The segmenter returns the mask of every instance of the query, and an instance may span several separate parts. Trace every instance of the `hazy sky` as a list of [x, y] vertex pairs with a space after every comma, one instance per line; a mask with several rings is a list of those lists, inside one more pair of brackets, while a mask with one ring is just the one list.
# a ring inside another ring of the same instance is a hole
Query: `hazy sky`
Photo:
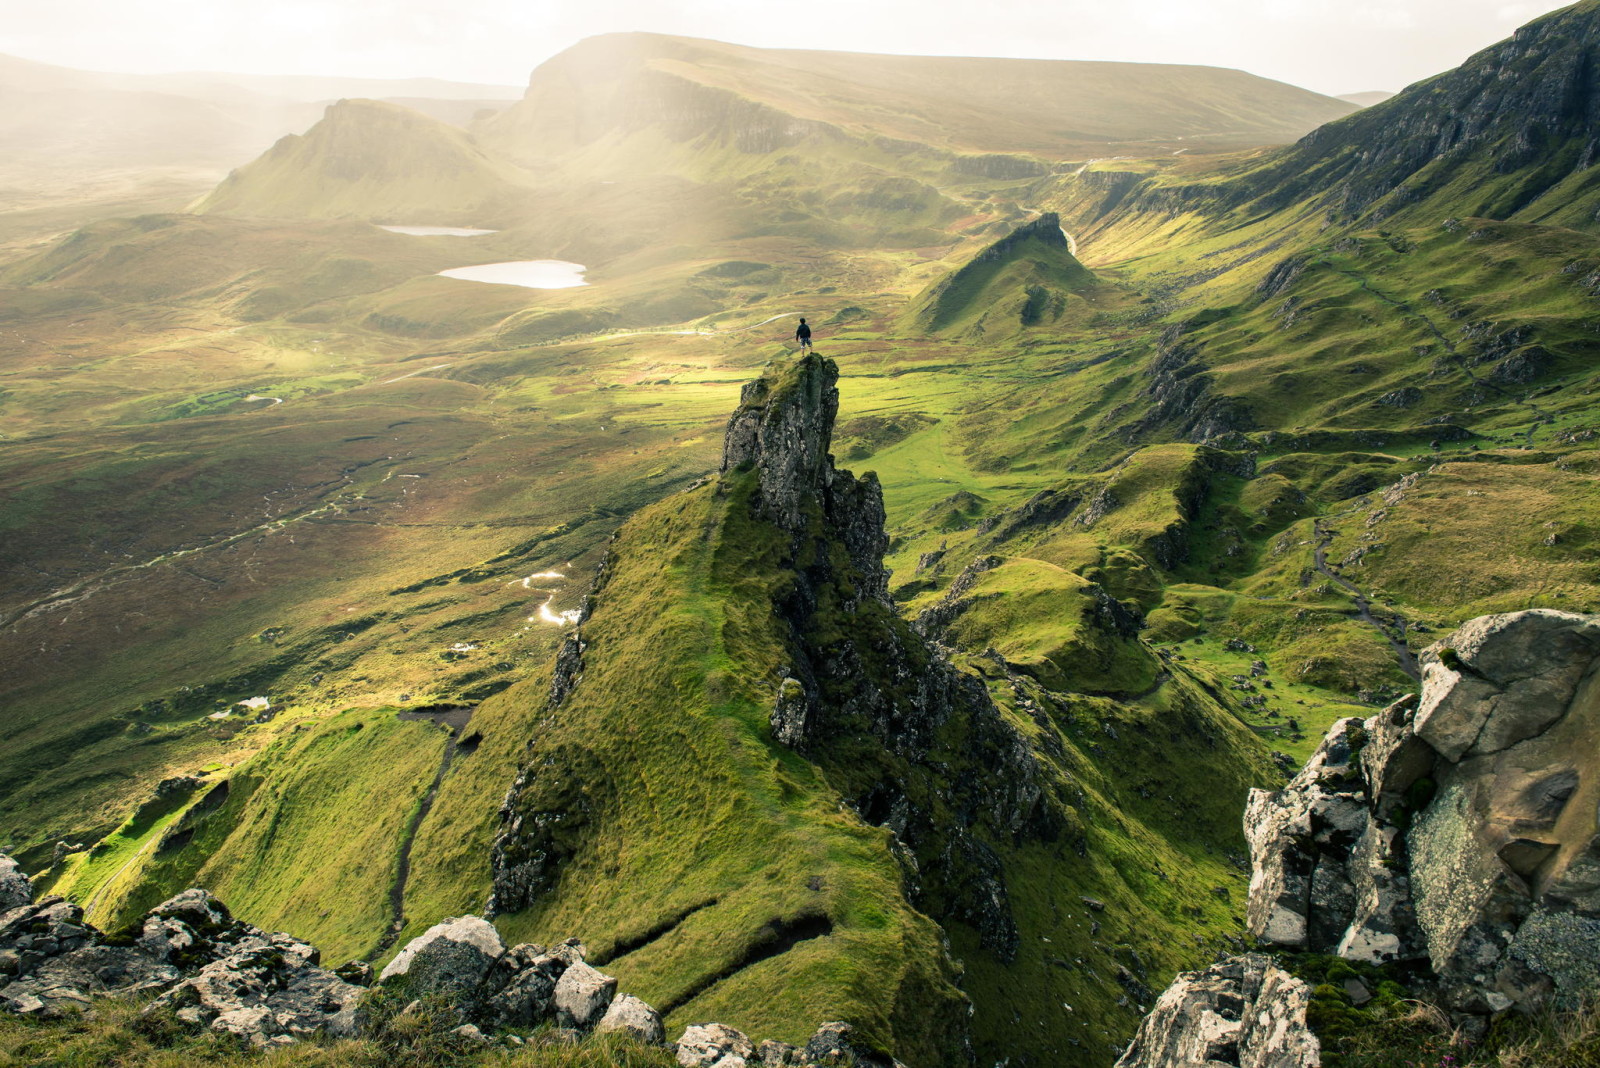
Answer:
[[905, 53], [1179, 62], [1236, 67], [1331, 94], [1373, 89], [1395, 89], [1450, 67], [1539, 14], [1567, 5], [1542, 0], [876, 0], [199, 0], [0, 0], [0, 53], [88, 69], [142, 72], [196, 70], [390, 77], [428, 76], [520, 85], [537, 63], [586, 36], [615, 31], [643, 30], [699, 36], [752, 45]]

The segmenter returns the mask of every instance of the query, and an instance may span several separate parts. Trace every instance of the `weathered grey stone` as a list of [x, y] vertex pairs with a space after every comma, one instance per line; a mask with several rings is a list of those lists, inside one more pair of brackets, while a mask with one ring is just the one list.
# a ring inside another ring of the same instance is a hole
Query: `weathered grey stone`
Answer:
[[868, 1049], [856, 1039], [852, 1025], [842, 1022], [827, 1022], [820, 1025], [801, 1052], [800, 1059], [803, 1064], [845, 1068], [902, 1068], [892, 1058]]
[[612, 1001], [617, 983], [616, 979], [601, 973], [580, 960], [569, 965], [556, 983], [554, 1001], [560, 1025], [587, 1030], [593, 1027], [603, 1016]]
[[0, 854], [0, 913], [31, 904], [33, 893], [31, 881], [11, 856]]
[[206, 965], [196, 975], [184, 980], [153, 1002], [151, 1008], [168, 1007], [184, 1022], [239, 1036], [261, 1046], [322, 1034], [338, 1038], [354, 1034], [356, 1007], [363, 990], [314, 965], [316, 949], [287, 935], [275, 934], [263, 937], [245, 937], [230, 954]]
[[1230, 958], [1205, 970], [1180, 974], [1148, 1013], [1115, 1068], [1208, 1068], [1232, 1065], [1241, 1068], [1315, 1068], [1321, 1063], [1319, 1043], [1306, 1024], [1305, 1012], [1311, 993], [1307, 985], [1276, 966], [1265, 955], [1253, 954]]
[[148, 912], [144, 918], [138, 943], [141, 948], [156, 960], [191, 967], [202, 965], [226, 954], [228, 946], [247, 934], [261, 935], [259, 931], [235, 920], [224, 905], [206, 890], [191, 888], [171, 897]]
[[483, 1009], [480, 1000], [489, 992], [482, 989], [484, 981], [505, 949], [494, 926], [476, 915], [448, 919], [432, 927], [409, 943], [383, 970], [379, 978], [381, 984], [405, 977], [407, 991], [415, 996], [438, 995], [452, 999], [469, 1016]]
[[612, 1001], [595, 1027], [595, 1033], [624, 1033], [648, 1044], [661, 1044], [665, 1042], [665, 1030], [661, 1017], [650, 1005], [631, 995], [620, 995]]
[[786, 678], [780, 683], [779, 692], [769, 720], [774, 737], [779, 743], [795, 749], [806, 739], [810, 707], [810, 702], [803, 685], [796, 679]]
[[533, 1027], [549, 1020], [555, 1013], [554, 999], [557, 982], [568, 966], [568, 962], [556, 956], [539, 956], [530, 961], [508, 981], [500, 984], [500, 989], [488, 998], [485, 1006], [487, 1017], [504, 1026]]
[[1415, 720], [1415, 733], [1454, 763], [1470, 756], [1499, 752], [1542, 733], [1566, 714], [1570, 700], [1600, 651], [1600, 619], [1551, 610], [1534, 610], [1475, 618], [1423, 653], [1423, 692]]
[[743, 1033], [724, 1025], [712, 1023], [688, 1026], [676, 1044], [676, 1059], [681, 1068], [744, 1068], [754, 1056], [754, 1046]]
[[1353, 850], [1366, 828], [1365, 788], [1354, 759], [1366, 735], [1359, 719], [1343, 719], [1333, 725], [1323, 743], [1299, 773], [1279, 792], [1252, 790], [1246, 806], [1245, 832], [1251, 848], [1252, 875], [1247, 904], [1247, 923], [1252, 934], [1265, 942], [1288, 947], [1311, 947], [1313, 935], [1326, 942], [1326, 932], [1342, 932], [1353, 916], [1356, 895], [1346, 869]]
[[1416, 695], [1406, 695], [1363, 723], [1368, 737], [1360, 754], [1361, 768], [1366, 781], [1368, 802], [1373, 811], [1383, 819], [1392, 821], [1399, 807], [1404, 806], [1408, 792], [1418, 781], [1431, 773], [1436, 757], [1436, 750], [1415, 735], [1412, 724], [1417, 704]]
[[756, 1051], [755, 1060], [764, 1068], [796, 1068], [804, 1063], [802, 1049], [786, 1043], [769, 1039], [762, 1041]]
[[47, 1003], [64, 998], [76, 1004], [87, 1004], [90, 998], [110, 994], [137, 994], [165, 989], [183, 977], [177, 968], [158, 961], [136, 948], [89, 945], [48, 960], [39, 965], [31, 975], [0, 990], [0, 1000], [14, 1001], [30, 993]]

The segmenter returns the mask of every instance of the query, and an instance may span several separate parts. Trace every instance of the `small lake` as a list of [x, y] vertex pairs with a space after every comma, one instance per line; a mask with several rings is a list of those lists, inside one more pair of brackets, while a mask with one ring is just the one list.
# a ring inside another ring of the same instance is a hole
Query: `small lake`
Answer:
[[487, 264], [450, 269], [439, 272], [441, 276], [463, 280], [541, 289], [563, 289], [587, 285], [584, 276], [586, 265], [557, 260], [531, 260]]
[[378, 228], [391, 232], [411, 236], [444, 236], [469, 237], [486, 235], [500, 232], [496, 230], [438, 226], [382, 225]]

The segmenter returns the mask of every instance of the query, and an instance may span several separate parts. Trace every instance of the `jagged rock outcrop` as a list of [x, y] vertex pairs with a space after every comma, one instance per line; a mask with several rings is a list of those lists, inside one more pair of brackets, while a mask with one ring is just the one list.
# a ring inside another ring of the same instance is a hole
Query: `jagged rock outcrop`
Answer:
[[[1600, 990], [1600, 760], [1593, 741], [1600, 733], [1600, 616], [1532, 610], [1475, 618], [1422, 653], [1422, 694], [1403, 698], [1372, 717], [1335, 722], [1313, 758], [1281, 791], [1252, 790], [1244, 819], [1254, 865], [1246, 915], [1251, 933], [1268, 946], [1325, 953], [1368, 963], [1407, 960], [1428, 964], [1436, 980], [1435, 996], [1455, 1013], [1481, 1016], [1557, 1002], [1571, 1004]], [[1145, 1023], [1118, 1068], [1148, 1068], [1222, 1060], [1231, 1064], [1317, 1064], [1317, 1060], [1249, 1061], [1217, 1057], [1207, 1044], [1218, 1026], [1208, 1012], [1211, 986], [1193, 994], [1194, 974], [1180, 977]], [[1254, 996], [1255, 1012], [1304, 1029], [1304, 989], [1262, 986]], [[1247, 957], [1231, 959], [1216, 968], [1250, 967]]]
[[[981, 680], [958, 670], [891, 611], [883, 557], [888, 542], [880, 487], [870, 474], [859, 479], [835, 468], [829, 450], [838, 401], [838, 368], [832, 361], [812, 355], [746, 386], [726, 432], [721, 470], [725, 485], [749, 470], [756, 472], [752, 509], [786, 533], [796, 581], [775, 610], [788, 625], [792, 661], [775, 697], [771, 721], [774, 739], [826, 763], [830, 742], [865, 731], [882, 745], [891, 764], [857, 789], [844, 790], [867, 820], [890, 827], [912, 856], [922, 849], [920, 887], [927, 900], [943, 900], [945, 913], [977, 927], [986, 946], [1006, 960], [1017, 951], [1017, 937], [999, 857], [972, 832], [981, 820], [1006, 835], [1047, 835], [1052, 818], [1030, 748], [994, 707]], [[921, 764], [939, 730], [954, 719], [966, 727], [970, 752], [991, 774], [956, 776]], [[966, 825], [932, 826], [930, 815], [908, 801], [907, 775], [938, 774], [955, 810], [970, 814]]]
[[1305, 1012], [1312, 992], [1307, 985], [1279, 967], [1264, 953], [1229, 958], [1204, 970], [1180, 974], [1161, 996], [1142, 1022], [1133, 1040], [1115, 1068], [1314, 1068], [1321, 1063], [1319, 1041], [1306, 1025]]
[[0, 855], [0, 914], [31, 902], [33, 895], [32, 882], [11, 857]]
[[1252, 794], [1246, 820], [1255, 866], [1248, 914], [1252, 932], [1269, 943], [1372, 961], [1426, 957], [1454, 1008], [1475, 1012], [1538, 1003], [1552, 994], [1575, 997], [1600, 987], [1600, 972], [1587, 948], [1600, 948], [1600, 836], [1595, 813], [1600, 781], [1592, 740], [1600, 725], [1600, 617], [1538, 610], [1476, 618], [1423, 654], [1422, 692], [1367, 720], [1338, 722], [1306, 768], [1281, 792]]
[[813, 522], [845, 544], [860, 595], [888, 604], [888, 573], [882, 564], [888, 545], [881, 487], [872, 473], [859, 479], [836, 469], [829, 451], [839, 403], [837, 365], [831, 360], [808, 354], [797, 362], [795, 373], [762, 377], [746, 385], [726, 430], [720, 471], [724, 474], [753, 467], [758, 473], [757, 512], [797, 540], [813, 533]]
[[47, 1017], [88, 1009], [96, 997], [166, 991], [152, 1003], [152, 1009], [171, 1009], [185, 1022], [236, 1035], [258, 1045], [287, 1042], [313, 1034], [346, 1035], [354, 1032], [356, 1002], [362, 989], [319, 967], [317, 949], [286, 934], [269, 934], [233, 918], [222, 904], [204, 890], [190, 889], [147, 912], [137, 934], [122, 944], [108, 944], [103, 933], [84, 921], [81, 908], [56, 896], [8, 910], [0, 919], [0, 1006], [14, 1012]]

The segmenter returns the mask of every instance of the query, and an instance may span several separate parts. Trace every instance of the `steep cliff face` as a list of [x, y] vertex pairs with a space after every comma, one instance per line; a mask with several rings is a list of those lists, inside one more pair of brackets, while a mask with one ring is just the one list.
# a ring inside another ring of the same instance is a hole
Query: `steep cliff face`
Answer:
[[[510, 938], [547, 938], [582, 929], [597, 961], [664, 1015], [668, 1030], [713, 1017], [755, 1036], [799, 1042], [822, 1020], [846, 1019], [872, 1043], [910, 1063], [955, 1065], [1010, 1057], [1015, 1065], [1108, 1062], [1158, 978], [1211, 955], [1236, 928], [1225, 882], [1239, 878], [1226, 857], [1240, 851], [1232, 815], [1204, 801], [1225, 781], [1238, 793], [1273, 776], [1265, 749], [1181, 667], [1165, 673], [1132, 632], [1132, 617], [1086, 582], [1064, 591], [1120, 643], [1111, 658], [1149, 664], [1139, 681], [1111, 686], [1127, 703], [1073, 693], [1062, 671], [1028, 674], [995, 651], [976, 657], [937, 645], [896, 613], [886, 590], [884, 511], [877, 479], [837, 469], [828, 451], [838, 404], [838, 367], [815, 354], [775, 367], [747, 387], [728, 424], [719, 474], [634, 516], [614, 538], [582, 621], [563, 647], [549, 686], [528, 694], [538, 726], [504, 805], [493, 854], [496, 925]], [[968, 605], [956, 625], [929, 630], [950, 639], [986, 610]], [[1046, 1022], [1022, 1035], [1010, 1023], [1018, 1010]], [[1072, 1019], [1046, 1008], [1065, 1002], [1079, 1007]]]
[[1359, 215], [1383, 201], [1378, 214], [1388, 214], [1442, 190], [1469, 167], [1485, 180], [1476, 205], [1462, 205], [1462, 214], [1506, 219], [1570, 178], [1582, 176], [1600, 153], [1600, 5], [1586, 1], [1532, 22], [1507, 39], [1472, 56], [1457, 69], [1417, 84], [1388, 101], [1313, 131], [1247, 184], [1271, 206], [1289, 206], [1312, 192], [1335, 191], [1334, 209], [1345, 215]]
[[1074, 181], [1075, 219], [1079, 224], [1120, 216], [1175, 217], [1192, 211], [1222, 215], [1238, 209], [1299, 214], [1309, 205], [1334, 223], [1381, 221], [1425, 213], [1553, 223], [1586, 228], [1599, 224], [1600, 184], [1592, 167], [1600, 152], [1600, 6], [1588, 0], [1524, 25], [1511, 37], [1472, 56], [1458, 68], [1416, 84], [1388, 100], [1322, 126], [1242, 172], [1193, 183], [1149, 179], [1136, 172], [1089, 173]]

